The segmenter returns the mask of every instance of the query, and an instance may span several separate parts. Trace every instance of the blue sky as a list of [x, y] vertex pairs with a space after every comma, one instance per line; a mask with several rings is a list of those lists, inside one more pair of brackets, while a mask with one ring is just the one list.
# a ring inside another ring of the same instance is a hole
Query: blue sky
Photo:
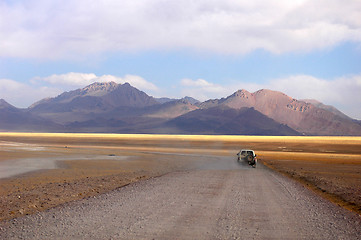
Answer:
[[0, 2], [0, 97], [18, 107], [26, 107], [45, 97], [53, 97], [63, 92], [86, 86], [96, 81], [115, 81], [119, 83], [127, 82], [153, 96], [160, 97], [176, 97], [191, 96], [200, 100], [225, 97], [242, 88], [252, 92], [265, 88], [283, 92], [297, 99], [311, 98], [335, 106], [353, 118], [361, 119], [361, 20], [359, 16], [361, 9], [361, 1], [352, 0], [347, 2], [332, 0], [310, 1], [302, 0], [210, 1], [203, 0], [187, 1], [142, 0], [136, 1], [87, 1], [83, 0], [73, 1], [18, 0]]

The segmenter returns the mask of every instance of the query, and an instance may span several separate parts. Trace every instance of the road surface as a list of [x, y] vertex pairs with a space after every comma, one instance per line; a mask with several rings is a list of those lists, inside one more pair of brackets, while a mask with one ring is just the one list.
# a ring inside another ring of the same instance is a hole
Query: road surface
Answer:
[[131, 184], [112, 192], [55, 208], [45, 212], [12, 220], [0, 224], [0, 239], [361, 239], [361, 220], [360, 216], [347, 211], [319, 197], [297, 183], [272, 171], [261, 165], [254, 169], [244, 164], [236, 164], [233, 158], [225, 158], [217, 157], [219, 161], [228, 162], [228, 165], [205, 165], [194, 170], [170, 173], [163, 176]]

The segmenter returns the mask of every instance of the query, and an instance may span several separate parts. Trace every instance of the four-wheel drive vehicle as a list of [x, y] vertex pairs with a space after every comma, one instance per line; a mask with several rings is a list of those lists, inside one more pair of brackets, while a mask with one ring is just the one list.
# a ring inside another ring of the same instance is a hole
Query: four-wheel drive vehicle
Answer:
[[247, 162], [247, 163], [253, 167], [255, 167], [257, 162], [256, 154], [255, 154], [253, 150], [243, 149], [237, 154], [238, 156], [238, 161], [242, 160]]

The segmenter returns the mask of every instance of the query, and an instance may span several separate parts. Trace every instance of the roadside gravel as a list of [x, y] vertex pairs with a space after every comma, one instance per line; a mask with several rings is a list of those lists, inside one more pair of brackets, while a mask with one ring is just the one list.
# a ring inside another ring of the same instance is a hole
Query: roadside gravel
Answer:
[[194, 170], [175, 172], [159, 177], [137, 182], [111, 192], [79, 201], [70, 203], [44, 212], [0, 223], [0, 239], [360, 239], [361, 233], [361, 217], [329, 202], [321, 198], [299, 184], [260, 165], [255, 169], [241, 164], [233, 166], [234, 158], [221, 158], [223, 162], [229, 163], [229, 167], [214, 166], [210, 167], [204, 166]]

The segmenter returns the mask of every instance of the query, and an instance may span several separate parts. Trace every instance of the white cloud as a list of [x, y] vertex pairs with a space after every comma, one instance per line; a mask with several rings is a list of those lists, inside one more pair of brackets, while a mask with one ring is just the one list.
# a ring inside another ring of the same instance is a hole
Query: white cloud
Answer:
[[126, 75], [123, 77], [119, 77], [112, 75], [107, 75], [97, 76], [93, 73], [77, 73], [72, 72], [64, 74], [56, 74], [46, 77], [40, 78], [42, 77], [37, 77], [31, 80], [33, 83], [37, 83], [46, 82], [51, 84], [55, 86], [61, 87], [63, 89], [72, 89], [75, 87], [83, 87], [92, 83], [97, 82], [108, 82], [112, 81], [117, 83], [122, 84], [126, 82], [130, 83], [131, 85], [141, 90], [157, 91], [159, 89], [152, 83], [147, 81], [143, 78], [139, 76], [135, 75]]
[[182, 79], [181, 82], [181, 89], [180, 93], [184, 96], [189, 96], [197, 99], [202, 101], [207, 100], [212, 96], [212, 98], [216, 98], [223, 97], [227, 94], [228, 94], [228, 90], [224, 87], [220, 85], [211, 83], [203, 79], [191, 80], [193, 79]]
[[152, 83], [147, 81], [143, 78], [139, 76], [135, 75], [131, 75], [127, 74], [129, 75], [125, 75], [123, 79], [122, 77], [123, 82], [127, 82], [131, 84], [131, 85], [143, 90], [145, 90], [158, 91], [158, 87]]
[[39, 81], [43, 81], [47, 82], [51, 84], [58, 85], [80, 86], [82, 86], [86, 84], [89, 84], [93, 82], [98, 78], [95, 74], [91, 73], [79, 73], [69, 72], [71, 73], [63, 74], [54, 74], [50, 76], [42, 78], [38, 77], [35, 78], [30, 81], [34, 81], [33, 82]]
[[149, 1], [145, 0], [104, 1], [69, 0], [26, 0], [14, 3], [0, 2], [0, 57], [16, 57], [52, 59], [85, 57], [111, 51], [138, 51], [154, 49], [177, 49], [182, 48], [226, 54], [244, 54], [257, 49], [263, 49], [276, 53], [295, 51], [307, 51], [334, 46], [344, 41], [361, 42], [361, 1], [321, 0], [317, 1], [307, 0], [290, 1], [268, 0], [243, 1], [223, 0], [168, 1], [158, 0]]
[[11, 104], [17, 107], [24, 108], [28, 107], [31, 104], [44, 98], [56, 96], [62, 92], [61, 90], [56, 88], [43, 86], [41, 87], [20, 83], [16, 81], [9, 79], [0, 79], [0, 98], [4, 99]]
[[270, 81], [267, 87], [281, 91], [282, 91], [291, 96], [298, 99], [313, 98], [321, 101], [325, 103], [332, 104], [336, 105], [339, 104], [349, 105], [349, 107], [355, 106], [359, 102], [361, 110], [361, 86], [359, 83], [361, 75], [347, 76], [338, 78], [331, 80], [322, 79], [306, 75], [297, 75], [281, 79], [276, 79]]

